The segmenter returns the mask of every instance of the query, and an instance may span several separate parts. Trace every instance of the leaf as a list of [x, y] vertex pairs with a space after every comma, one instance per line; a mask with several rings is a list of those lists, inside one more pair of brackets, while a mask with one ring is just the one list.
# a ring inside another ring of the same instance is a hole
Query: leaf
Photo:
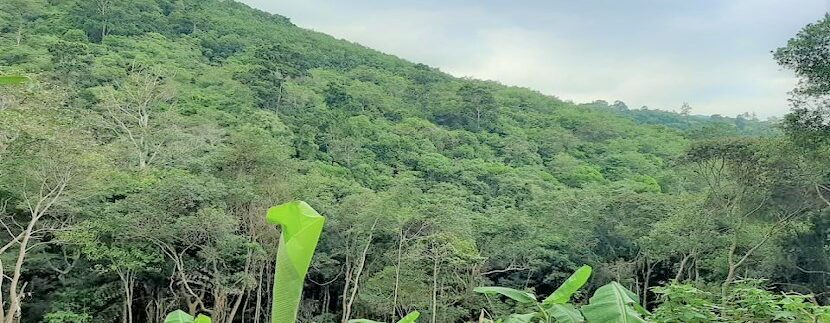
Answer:
[[420, 312], [417, 311], [413, 311], [402, 318], [396, 323], [415, 323], [420, 316]]
[[513, 314], [508, 317], [503, 323], [530, 323], [532, 319], [536, 316], [536, 313], [531, 313], [527, 314]]
[[579, 289], [583, 287], [590, 277], [593, 269], [588, 265], [584, 265], [578, 269], [560, 286], [542, 302], [544, 305], [563, 304], [568, 303], [573, 294], [575, 294]]
[[27, 77], [18, 75], [12, 75], [10, 76], [0, 76], [0, 85], [10, 85], [21, 84], [25, 83], [28, 79]]
[[276, 259], [272, 306], [272, 322], [295, 322], [307, 271], [322, 231], [325, 219], [306, 203], [302, 201], [294, 201], [273, 207], [268, 210], [267, 217], [268, 222], [282, 227]]
[[536, 303], [536, 297], [531, 293], [527, 292], [504, 287], [478, 287], [474, 289], [475, 292], [482, 293], [488, 295], [499, 294], [507, 297], [516, 301], [520, 303], [527, 304]]
[[[396, 323], [415, 323], [420, 316], [420, 312], [416, 311], [415, 311], [408, 314], [402, 318]], [[375, 321], [367, 319], [353, 319], [348, 321], [348, 323], [382, 323], [384, 322]]]
[[581, 313], [574, 306], [570, 304], [552, 304], [548, 311], [553, 318], [555, 318], [557, 323], [577, 323], [584, 322], [585, 320]]
[[168, 314], [165, 318], [164, 323], [194, 323], [194, 317], [181, 310], [177, 310]]
[[199, 314], [195, 319], [193, 322], [194, 323], [212, 323], [212, 319], [208, 316], [201, 314]]
[[637, 297], [634, 293], [628, 290], [617, 282], [612, 282], [599, 288], [589, 300], [589, 304], [582, 307], [582, 312], [585, 318], [590, 322], [620, 322], [624, 323], [635, 322], [646, 322], [641, 316], [636, 308], [639, 307]]

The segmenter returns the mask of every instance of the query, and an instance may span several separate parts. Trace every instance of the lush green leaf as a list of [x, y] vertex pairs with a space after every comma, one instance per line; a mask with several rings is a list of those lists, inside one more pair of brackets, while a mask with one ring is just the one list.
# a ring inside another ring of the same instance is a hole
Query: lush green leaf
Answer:
[[541, 303], [546, 305], [559, 304], [564, 304], [570, 301], [571, 296], [586, 284], [591, 275], [592, 269], [589, 265], [584, 265], [575, 271], [572, 275], [567, 278], [565, 282], [561, 285]]
[[628, 323], [635, 322], [645, 322], [639, 311], [636, 309], [639, 305], [635, 294], [616, 282], [612, 282], [597, 289], [594, 294], [589, 300], [589, 304], [582, 307], [582, 312], [585, 318], [590, 322]]
[[187, 313], [181, 310], [175, 310], [167, 315], [165, 319], [164, 323], [194, 323], [194, 317]]
[[481, 293], [488, 295], [492, 295], [497, 294], [505, 296], [516, 301], [520, 303], [527, 304], [531, 304], [536, 302], [536, 297], [532, 293], [526, 292], [504, 287], [477, 287], [473, 290], [476, 292]]
[[570, 304], [552, 304], [547, 310], [551, 317], [552, 317], [559, 323], [579, 323], [585, 320], [580, 311]]

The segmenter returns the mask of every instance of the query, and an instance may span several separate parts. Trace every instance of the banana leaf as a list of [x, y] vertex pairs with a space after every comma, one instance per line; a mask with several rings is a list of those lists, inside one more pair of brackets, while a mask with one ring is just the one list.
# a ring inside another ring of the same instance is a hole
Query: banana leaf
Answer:
[[536, 315], [535, 313], [529, 313], [527, 314], [513, 314], [508, 317], [503, 323], [530, 323]]
[[272, 323], [289, 323], [296, 322], [297, 312], [307, 271], [322, 231], [325, 219], [306, 203], [302, 201], [294, 201], [270, 208], [267, 214], [268, 223], [282, 226], [282, 233], [279, 240], [279, 247], [276, 258], [275, 280], [273, 289], [272, 318]]
[[516, 301], [520, 303], [527, 304], [531, 304], [536, 302], [536, 297], [531, 293], [527, 292], [504, 287], [499, 287], [494, 286], [490, 287], [478, 287], [474, 288], [474, 292], [482, 293], [488, 295], [499, 294], [507, 297]]
[[639, 311], [638, 298], [635, 294], [616, 282], [612, 282], [599, 288], [589, 300], [589, 304], [582, 307], [581, 309], [584, 316], [589, 322], [618, 322], [623, 323], [646, 322], [639, 313], [644, 311]]
[[593, 269], [589, 266], [585, 265], [578, 269], [560, 286], [542, 302], [544, 305], [563, 304], [568, 303], [573, 294], [583, 287], [590, 277]]
[[10, 75], [12, 76], [0, 76], [0, 85], [7, 85], [22, 84], [26, 82], [28, 78], [24, 76], [14, 75]]
[[185, 312], [181, 310], [177, 310], [168, 314], [165, 319], [163, 323], [191, 323], [194, 321], [194, 317]]
[[[408, 314], [396, 322], [399, 323], [415, 323], [420, 316], [420, 312], [416, 311], [415, 311]], [[348, 323], [384, 323], [382, 322], [365, 319], [353, 319], [348, 321]]]
[[555, 319], [557, 323], [580, 323], [585, 321], [585, 320], [581, 313], [571, 304], [553, 304], [547, 310], [551, 317]]

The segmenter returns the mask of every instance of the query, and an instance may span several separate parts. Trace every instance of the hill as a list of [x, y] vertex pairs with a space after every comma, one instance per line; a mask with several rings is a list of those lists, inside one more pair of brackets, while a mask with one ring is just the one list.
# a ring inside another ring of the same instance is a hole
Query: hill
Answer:
[[[80, 1], [12, 0], [0, 2], [0, 74], [24, 74], [32, 80], [27, 86], [0, 89], [0, 196], [9, 242], [28, 234], [28, 245], [1, 254], [4, 265], [25, 254], [25, 264], [14, 272], [31, 295], [21, 299], [24, 322], [158, 322], [171, 307], [209, 312], [219, 322], [267, 317], [273, 257], [278, 231], [262, 219], [269, 206], [295, 199], [305, 200], [329, 219], [310, 272], [301, 316], [307, 321], [330, 322], [356, 317], [392, 318], [419, 308], [439, 322], [457, 322], [474, 318], [487, 303], [471, 289], [484, 283], [534, 287], [537, 292], [548, 293], [576, 268], [585, 263], [599, 267], [591, 286], [616, 279], [642, 294], [644, 306], [657, 303], [649, 287], [678, 276], [705, 281], [729, 280], [725, 258], [761, 240], [756, 235], [775, 223], [758, 218], [738, 229], [702, 215], [700, 223], [689, 220], [700, 210], [712, 210], [711, 189], [695, 167], [708, 164], [688, 153], [719, 139], [750, 154], [763, 154], [763, 170], [791, 171], [775, 158], [778, 135], [756, 121], [748, 128], [665, 112], [624, 111], [571, 103], [528, 89], [451, 76], [441, 71], [293, 25], [288, 18], [262, 12], [233, 1], [203, 0]], [[783, 238], [766, 244], [740, 268], [749, 277], [793, 278], [799, 272], [780, 270], [788, 261], [771, 255], [792, 245], [797, 239]], [[730, 236], [751, 237], [730, 250]], [[769, 183], [784, 185], [771, 171]]]

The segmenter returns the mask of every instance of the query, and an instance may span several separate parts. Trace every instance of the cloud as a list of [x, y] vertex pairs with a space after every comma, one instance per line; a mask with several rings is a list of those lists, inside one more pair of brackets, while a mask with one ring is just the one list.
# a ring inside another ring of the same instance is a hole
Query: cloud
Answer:
[[827, 5], [823, 0], [805, 0], [796, 5], [789, 1], [761, 0], [659, 2], [642, 0], [582, 2], [562, 1], [424, 1], [416, 2], [390, 1], [331, 1], [323, 0], [287, 1], [245, 0], [251, 6], [290, 17], [298, 25], [350, 40], [410, 60], [435, 66], [454, 75], [496, 80], [505, 84], [529, 87], [565, 99], [586, 102], [598, 99], [623, 101], [633, 108], [646, 105], [652, 108], [676, 109], [684, 102], [690, 102], [696, 113], [732, 115], [744, 112], [755, 112], [760, 116], [776, 116], [787, 112], [787, 93], [796, 83], [791, 73], [778, 69], [769, 51], [782, 45], [804, 25], [820, 18]]

